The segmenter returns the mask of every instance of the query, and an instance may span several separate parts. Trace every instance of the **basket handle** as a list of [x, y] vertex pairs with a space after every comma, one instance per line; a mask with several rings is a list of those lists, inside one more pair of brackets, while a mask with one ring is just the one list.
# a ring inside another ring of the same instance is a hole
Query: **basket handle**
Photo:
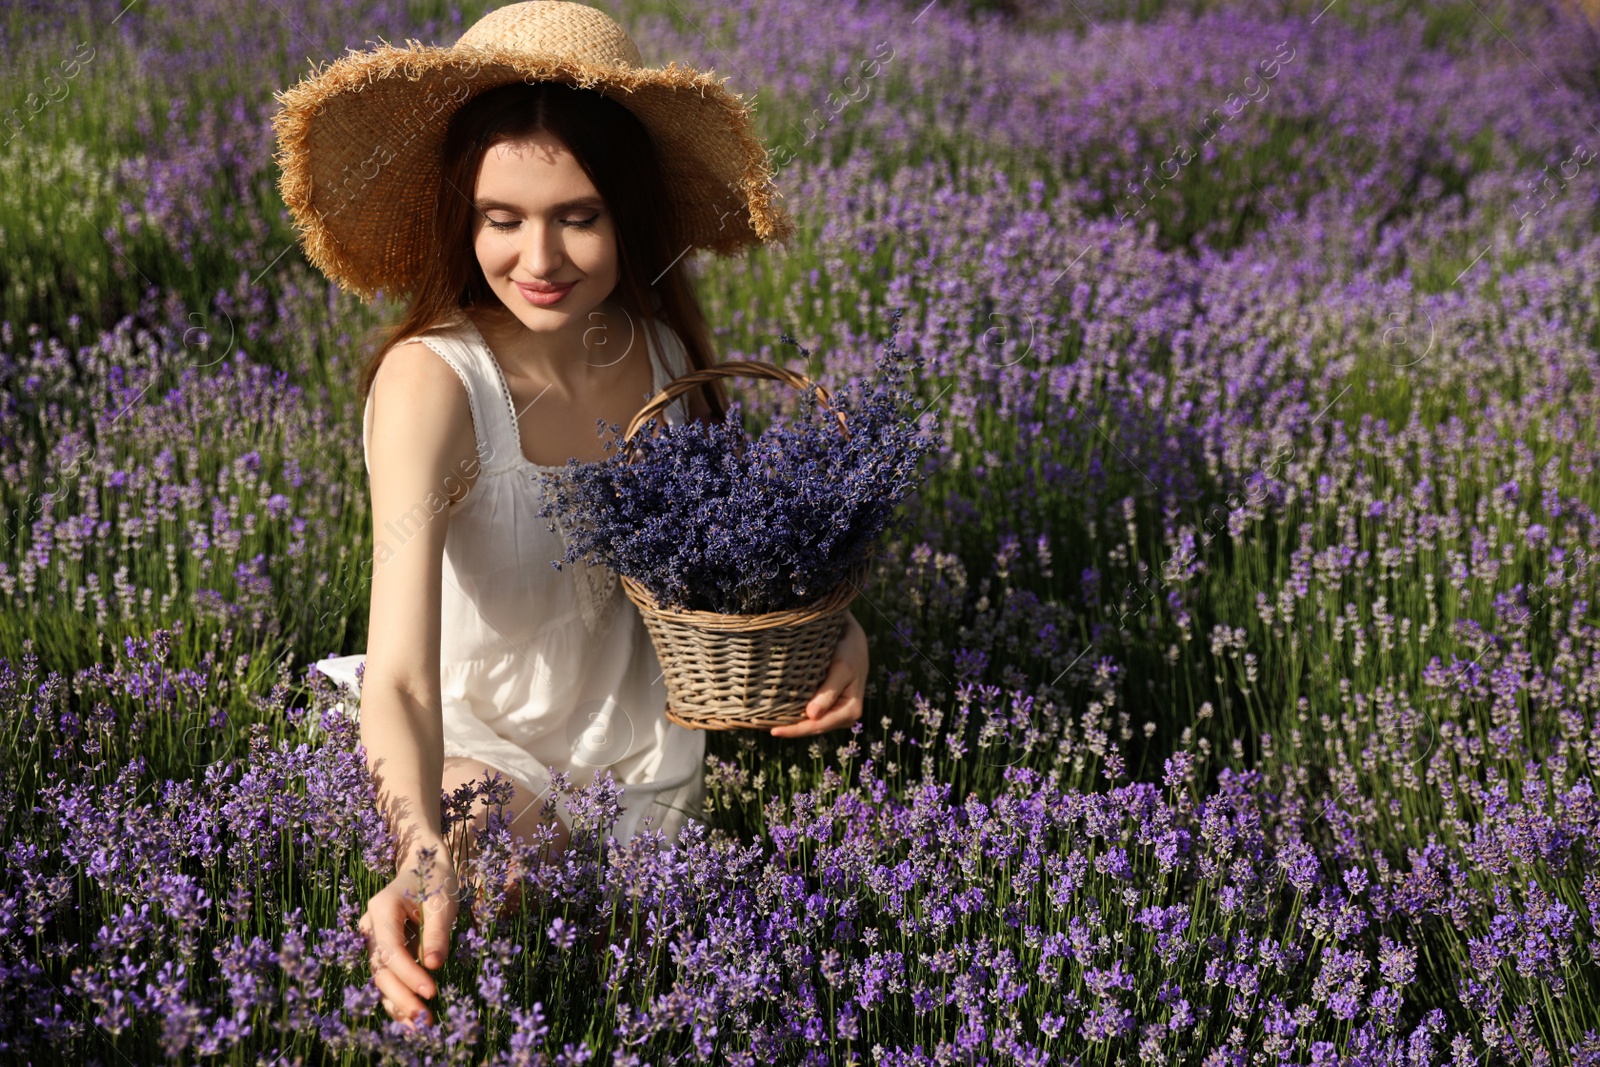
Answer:
[[834, 414], [846, 442], [851, 438], [844, 414], [832, 407], [829, 391], [804, 376], [773, 364], [756, 361], [725, 361], [705, 369], [695, 370], [673, 379], [632, 417], [624, 434], [625, 447], [631, 448], [631, 441], [637, 431], [653, 416], [659, 413], [674, 399], [700, 384], [726, 377], [739, 377], [776, 380], [799, 389], [811, 389], [823, 406]]

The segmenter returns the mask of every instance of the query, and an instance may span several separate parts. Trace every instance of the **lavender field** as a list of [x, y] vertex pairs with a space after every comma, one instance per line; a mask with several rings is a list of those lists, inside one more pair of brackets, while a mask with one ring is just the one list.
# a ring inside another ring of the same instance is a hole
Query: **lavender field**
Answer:
[[[395, 861], [344, 695], [309, 663], [364, 650], [373, 543], [355, 376], [391, 306], [365, 306], [305, 263], [276, 186], [272, 93], [367, 41], [451, 43], [487, 6], [392, 0], [71, 4], [6, 5], [0, 190], [0, 1062], [555, 1065], [1600, 1064], [1600, 6], [1577, 0], [869, 0], [621, 0], [602, 3], [654, 62], [708, 67], [755, 103], [798, 234], [790, 248], [695, 264], [722, 358], [779, 361], [837, 387], [869, 372], [896, 312], [943, 436], [923, 487], [853, 610], [869, 634], [873, 668], [862, 722], [812, 743], [720, 732], [708, 740], [709, 821], [677, 840], [607, 841], [616, 785], [568, 782], [579, 819], [566, 855], [483, 840], [428, 1026], [393, 1023], [380, 1008], [356, 919]], [[751, 412], [783, 413], [792, 395], [735, 384]], [[506, 874], [526, 878], [523, 907], [498, 914]]]

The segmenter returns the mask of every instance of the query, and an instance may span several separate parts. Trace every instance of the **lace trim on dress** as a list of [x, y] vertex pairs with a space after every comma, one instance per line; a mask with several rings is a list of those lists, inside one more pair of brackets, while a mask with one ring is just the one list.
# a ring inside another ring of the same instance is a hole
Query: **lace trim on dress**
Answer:
[[[620, 584], [614, 571], [602, 565], [591, 565], [580, 561], [575, 563], [564, 563], [563, 568], [572, 570], [579, 609], [587, 630], [591, 636], [597, 636], [605, 632], [613, 622], [620, 597]], [[570, 545], [568, 530], [562, 517], [558, 514], [553, 517], [564, 547]]]

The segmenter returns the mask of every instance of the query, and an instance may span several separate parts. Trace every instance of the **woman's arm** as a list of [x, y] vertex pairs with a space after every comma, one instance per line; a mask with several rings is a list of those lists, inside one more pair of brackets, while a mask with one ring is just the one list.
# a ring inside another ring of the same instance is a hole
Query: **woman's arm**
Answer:
[[[421, 343], [409, 343], [389, 352], [374, 379], [369, 471], [375, 540], [366, 664], [361, 693], [360, 736], [377, 789], [379, 808], [399, 841], [396, 878], [371, 899], [359, 925], [369, 939], [370, 964], [385, 1007], [394, 1018], [412, 1019], [437, 989], [423, 965], [438, 967], [447, 953], [457, 907], [458, 882], [442, 835], [440, 806], [443, 769], [442, 704], [440, 673], [442, 567], [450, 504], [467, 489], [462, 475], [476, 475], [476, 448], [466, 390], [445, 360]], [[414, 900], [412, 870], [421, 864], [423, 849], [434, 849], [434, 864], [424, 880], [429, 900]], [[421, 962], [414, 956], [406, 923], [417, 925]]]
[[442, 844], [439, 809], [443, 759], [440, 671], [442, 562], [451, 500], [463, 492], [461, 455], [476, 456], [470, 412], [463, 386], [445, 360], [417, 341], [389, 352], [374, 380], [370, 480], [375, 556], [371, 592], [367, 655], [362, 691], [360, 732], [374, 776], [380, 780], [379, 803], [401, 841], [401, 860], [412, 859], [418, 849]]

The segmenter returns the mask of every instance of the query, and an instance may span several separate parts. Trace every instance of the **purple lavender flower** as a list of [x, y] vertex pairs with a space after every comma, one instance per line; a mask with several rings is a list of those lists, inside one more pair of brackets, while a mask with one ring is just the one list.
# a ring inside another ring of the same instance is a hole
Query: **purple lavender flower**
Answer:
[[836, 393], [834, 407], [846, 416], [848, 441], [832, 417], [823, 417], [815, 394], [805, 393], [797, 420], [777, 419], [753, 441], [744, 437], [737, 403], [720, 424], [692, 422], [653, 433], [653, 420], [630, 442], [620, 442], [620, 427], [613, 427], [613, 456], [597, 464], [570, 463], [564, 472], [539, 475], [547, 488], [546, 516], [559, 516], [570, 533], [564, 562], [600, 563], [643, 584], [662, 604], [685, 609], [754, 614], [801, 606], [831, 591], [868, 557], [891, 524], [895, 508], [919, 483], [919, 463], [934, 441], [908, 417], [913, 395], [904, 383], [907, 357], [895, 344], [898, 312], [871, 386]]

